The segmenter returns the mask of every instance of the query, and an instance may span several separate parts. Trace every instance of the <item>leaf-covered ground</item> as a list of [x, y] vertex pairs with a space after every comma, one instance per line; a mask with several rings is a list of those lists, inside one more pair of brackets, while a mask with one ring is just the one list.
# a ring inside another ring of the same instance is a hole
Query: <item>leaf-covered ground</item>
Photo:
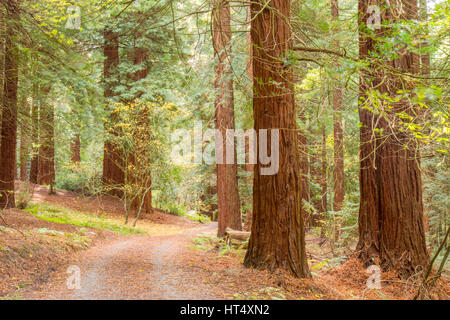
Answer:
[[[297, 299], [411, 299], [417, 291], [418, 279], [399, 280], [395, 273], [382, 273], [382, 289], [367, 289], [366, 282], [370, 275], [358, 261], [350, 257], [342, 261], [334, 261], [327, 248], [320, 239], [312, 234], [307, 234], [307, 251], [313, 275], [313, 279], [296, 279], [281, 272], [272, 273], [243, 267], [245, 244], [228, 244], [215, 237], [217, 225], [213, 223], [202, 224], [180, 217], [161, 212], [143, 217], [136, 228], [124, 227], [120, 204], [117, 200], [107, 197], [92, 199], [82, 198], [70, 192], [58, 191], [56, 195], [49, 195], [45, 187], [36, 187], [32, 201], [27, 211], [13, 210], [6, 211], [0, 220], [0, 297], [11, 299]], [[448, 278], [441, 278], [429, 297], [435, 299], [449, 299]], [[80, 270], [80, 289], [67, 288], [68, 271], [70, 266], [77, 266]]]

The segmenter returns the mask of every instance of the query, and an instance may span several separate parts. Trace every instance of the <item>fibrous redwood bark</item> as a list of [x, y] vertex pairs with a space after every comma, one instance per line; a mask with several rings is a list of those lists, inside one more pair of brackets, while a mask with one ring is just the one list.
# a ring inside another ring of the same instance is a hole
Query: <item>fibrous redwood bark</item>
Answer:
[[[395, 96], [398, 90], [408, 90], [414, 88], [410, 81], [403, 81], [397, 74], [389, 72], [386, 66], [400, 72], [418, 73], [418, 57], [407, 50], [399, 50], [399, 56], [394, 60], [385, 60], [383, 64], [373, 63], [363, 73], [360, 80], [360, 96], [362, 102], [359, 109], [360, 120], [362, 124], [360, 135], [361, 142], [360, 153], [361, 160], [360, 183], [359, 241], [357, 248], [360, 259], [366, 264], [380, 264], [383, 270], [396, 269], [404, 278], [428, 266], [429, 258], [426, 248], [423, 220], [422, 187], [419, 156], [415, 148], [414, 138], [408, 131], [400, 129], [398, 113], [414, 114], [415, 106], [405, 99], [391, 103], [382, 103], [376, 108], [366, 97], [377, 88], [378, 91], [391, 97]], [[360, 49], [360, 59], [369, 59], [369, 52], [376, 52], [376, 44], [380, 37], [389, 33], [388, 27], [376, 28], [374, 37], [369, 37], [364, 26], [368, 20], [367, 12], [369, 1], [359, 0]], [[376, 2], [381, 9], [381, 21], [395, 22], [399, 19], [417, 19], [417, 2], [410, 0], [401, 1], [403, 12], [397, 7], [384, 9], [380, 0]]]
[[[273, 175], [261, 175], [262, 164], [258, 163], [255, 167], [253, 197], [253, 220], [250, 240], [244, 263], [248, 267], [253, 267], [270, 270], [283, 269], [298, 277], [306, 277], [310, 276], [306, 257], [303, 218], [300, 212], [300, 169], [297, 145], [297, 136], [295, 103], [293, 91], [293, 77], [292, 70], [284, 64], [282, 59], [293, 46], [289, 21], [291, 2], [287, 0], [273, 0], [268, 2], [264, 0], [251, 1], [252, 17], [251, 34], [253, 46], [254, 101], [253, 99], [255, 128], [257, 132], [262, 129], [279, 129], [279, 171]], [[268, 140], [269, 150], [272, 143], [277, 142]], [[258, 154], [262, 153], [258, 146]]]
[[[111, 115], [111, 103], [115, 95], [114, 88], [118, 82], [119, 48], [119, 39], [117, 34], [106, 26], [104, 33], [104, 55], [105, 59], [104, 64], [104, 87], [105, 108], [107, 115]], [[122, 161], [122, 157], [111, 142], [106, 139], [104, 143], [103, 174], [103, 183], [111, 194], [118, 196], [122, 194], [119, 189], [124, 184], [124, 177]], [[114, 118], [110, 116], [108, 120], [114, 122]], [[117, 133], [114, 132], [108, 132], [113, 135]], [[111, 125], [107, 127], [112, 127]]]
[[19, 54], [16, 42], [17, 31], [19, 19], [19, 2], [16, 0], [7, 0], [5, 4], [7, 16], [5, 40], [5, 71], [4, 88], [2, 100], [2, 118], [0, 144], [0, 209], [15, 207], [14, 187], [15, 185], [14, 181], [16, 173], [16, 149], [17, 127], [17, 116], [18, 112], [17, 107], [18, 71], [18, 64]]
[[[221, 135], [216, 138], [216, 152], [223, 149], [223, 154], [222, 159], [226, 159], [226, 146], [234, 136], [227, 137], [227, 130], [235, 130], [234, 105], [233, 80], [231, 61], [231, 27], [230, 6], [228, 0], [214, 0], [213, 11], [213, 42], [215, 55], [218, 61], [215, 71], [215, 82], [214, 84], [216, 92], [215, 109], [215, 124], [216, 130], [220, 131]], [[234, 163], [217, 163], [217, 183], [218, 205], [218, 237], [224, 237], [226, 228], [230, 228], [236, 230], [242, 230], [239, 194], [237, 176], [237, 167], [235, 151]], [[217, 144], [222, 144], [221, 148], [217, 149]]]
[[[135, 35], [134, 45], [129, 55], [135, 66], [139, 66], [136, 72], [129, 74], [129, 78], [136, 83], [137, 82], [146, 78], [149, 74], [148, 61], [148, 49], [143, 47], [141, 43], [144, 38], [143, 33], [139, 32]], [[131, 205], [134, 209], [138, 210], [140, 206], [142, 211], [146, 213], [150, 213], [153, 211], [152, 202], [152, 189], [151, 191], [152, 183], [151, 174], [146, 174], [141, 177], [130, 177], [140, 188], [144, 193], [136, 198]], [[139, 126], [148, 126], [149, 124], [147, 120], [149, 119], [147, 112], [142, 110], [142, 117], [141, 115], [142, 122], [139, 123]], [[136, 94], [135, 99], [139, 99], [145, 92], [138, 91]], [[131, 154], [130, 163], [136, 162], [135, 157], [138, 154]], [[149, 168], [151, 165], [149, 162], [148, 164]], [[141, 15], [140, 11], [137, 15]], [[134, 101], [130, 101], [131, 104]], [[139, 140], [139, 137], [135, 138]], [[137, 141], [135, 141], [136, 145]]]

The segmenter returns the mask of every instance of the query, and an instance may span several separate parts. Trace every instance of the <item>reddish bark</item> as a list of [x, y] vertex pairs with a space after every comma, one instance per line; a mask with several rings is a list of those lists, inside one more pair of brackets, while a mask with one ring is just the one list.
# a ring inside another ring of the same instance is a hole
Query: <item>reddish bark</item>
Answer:
[[[258, 133], [260, 129], [279, 129], [279, 169], [276, 175], [261, 175], [262, 164], [258, 163], [255, 167], [253, 197], [253, 220], [250, 240], [244, 263], [248, 267], [272, 270], [283, 269], [298, 277], [310, 277], [306, 256], [303, 218], [301, 212], [300, 196], [301, 192], [300, 177], [300, 166], [297, 147], [297, 136], [295, 103], [293, 91], [293, 75], [292, 70], [282, 63], [283, 57], [293, 46], [289, 20], [291, 1], [285, 0], [273, 0], [268, 3], [264, 0], [252, 1], [251, 8], [253, 17], [251, 28], [251, 34], [253, 45], [253, 73], [255, 79], [253, 97], [255, 128]], [[270, 149], [272, 141], [268, 144]], [[262, 151], [258, 149], [258, 154]]]
[[225, 163], [226, 155], [226, 139], [235, 139], [226, 136], [227, 129], [235, 129], [234, 106], [233, 81], [232, 69], [230, 53], [231, 53], [231, 27], [230, 6], [228, 0], [215, 0], [213, 10], [213, 41], [215, 56], [219, 61], [215, 69], [215, 81], [214, 85], [216, 90], [215, 111], [215, 128], [221, 132], [221, 140], [217, 137], [215, 141], [216, 145], [222, 144], [224, 164], [217, 164], [217, 183], [218, 205], [218, 236], [223, 237], [227, 227], [237, 230], [242, 230], [239, 194], [237, 175], [237, 163], [236, 152], [234, 152], [234, 164], [229, 164]]
[[77, 163], [81, 162], [81, 145], [80, 134], [76, 134], [72, 141], [70, 146], [71, 148], [71, 159], [72, 163]]
[[[382, 117], [361, 106], [359, 110], [360, 120], [362, 124], [360, 133], [361, 149], [360, 191], [361, 195], [359, 218], [359, 241], [357, 248], [361, 260], [367, 265], [380, 264], [383, 270], [396, 269], [404, 278], [416, 273], [418, 267], [424, 268], [430, 263], [426, 247], [423, 220], [422, 185], [418, 153], [414, 148], [414, 139], [408, 132], [400, 131], [393, 123], [398, 120], [395, 113], [404, 112], [413, 114], [415, 106], [404, 100], [389, 105], [393, 108], [388, 109]], [[411, 83], [404, 83], [396, 74], [390, 73], [381, 67], [373, 65], [362, 74], [360, 82], [360, 92], [361, 100], [365, 101], [367, 92], [372, 87], [390, 96], [394, 96], [399, 89], [412, 89]], [[404, 50], [397, 59], [383, 62], [395, 71], [417, 73], [418, 59], [416, 55]], [[382, 11], [382, 21], [389, 20], [394, 23], [397, 19], [417, 19], [417, 3], [410, 0], [402, 0], [403, 13], [392, 15], [393, 9]], [[364, 28], [360, 28], [360, 59], [368, 59], [369, 51], [376, 52], [376, 44], [378, 36], [385, 35], [390, 31], [386, 26], [376, 31], [376, 35], [373, 39], [365, 34]], [[359, 26], [364, 25], [367, 20], [367, 11], [368, 1], [359, 0]], [[378, 132], [374, 129], [383, 129], [382, 133]], [[379, 5], [383, 8], [380, 0]]]
[[2, 114], [0, 157], [0, 208], [10, 208], [15, 207], [14, 189], [15, 185], [14, 181], [16, 174], [16, 149], [17, 127], [17, 116], [18, 112], [17, 105], [18, 75], [18, 62], [19, 54], [17, 45], [14, 40], [17, 34], [17, 24], [19, 21], [19, 2], [15, 0], [9, 0], [4, 3], [6, 8], [7, 18], [5, 40], [5, 73], [3, 97]]
[[[133, 62], [133, 64], [141, 67], [135, 73], [129, 74], [129, 78], [135, 82], [147, 78], [149, 71], [147, 64], [148, 56], [148, 49], [144, 48], [137, 44], [142, 40], [143, 36], [139, 31], [135, 36], [135, 44], [129, 55]], [[142, 196], [138, 196], [132, 203], [132, 208], [138, 209], [142, 202], [142, 211], [146, 213], [150, 213], [153, 211], [152, 202], [152, 192], [151, 188], [152, 184], [151, 175], [146, 175], [142, 177], [130, 177], [140, 186], [141, 190], [146, 190], [150, 187], [150, 190], [146, 192], [142, 200]], [[142, 112], [141, 118], [143, 121], [138, 125], [145, 126], [149, 125], [147, 121], [149, 117], [146, 113]], [[137, 92], [135, 99], [140, 98], [145, 92]], [[134, 156], [133, 154], [130, 160], [131, 163], [135, 162]]]
[[[107, 114], [111, 114], [110, 105], [115, 94], [114, 89], [118, 81], [118, 72], [117, 68], [119, 63], [119, 39], [117, 34], [106, 27], [104, 34], [104, 55], [105, 59], [104, 64], [104, 77], [105, 87], [104, 91], [105, 103], [105, 107]], [[120, 197], [122, 193], [119, 189], [124, 184], [124, 177], [122, 161], [122, 157], [111, 142], [106, 139], [104, 143], [103, 176], [103, 184], [108, 187], [108, 191], [112, 194]], [[114, 118], [110, 117], [109, 121], [114, 122]], [[114, 132], [110, 132], [110, 134], [117, 134]]]
[[[19, 179], [22, 181], [28, 181], [28, 163], [30, 134], [27, 121], [22, 120], [20, 124], [20, 144], [19, 151], [20, 157], [19, 162], [20, 174]], [[25, 95], [21, 100], [21, 105], [24, 115], [27, 116], [29, 115], [29, 106], [27, 102], [27, 98]]]

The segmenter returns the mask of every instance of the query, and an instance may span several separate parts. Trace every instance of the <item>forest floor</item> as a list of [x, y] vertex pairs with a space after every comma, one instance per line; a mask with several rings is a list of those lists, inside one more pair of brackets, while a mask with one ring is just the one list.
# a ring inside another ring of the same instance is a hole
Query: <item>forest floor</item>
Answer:
[[[32, 203], [36, 205], [35, 211], [7, 210], [0, 220], [0, 297], [7, 299], [297, 299], [411, 299], [417, 291], [417, 281], [413, 278], [401, 281], [394, 273], [381, 273], [382, 289], [367, 289], [366, 281], [371, 276], [356, 259], [350, 257], [336, 267], [326, 268], [332, 257], [320, 238], [312, 234], [307, 234], [307, 249], [313, 273], [313, 279], [297, 279], [281, 272], [272, 273], [244, 267], [242, 262], [245, 254], [244, 248], [227, 244], [215, 237], [217, 227], [216, 223], [203, 224], [159, 211], [145, 216], [139, 221], [137, 229], [123, 228], [123, 210], [117, 200], [111, 197], [85, 198], [70, 192], [58, 190], [55, 195], [50, 195], [45, 187], [34, 185]], [[436, 299], [448, 299], [450, 295], [448, 278], [442, 277], [429, 297]], [[80, 288], [68, 288], [66, 280], [71, 277], [74, 265], [80, 272]], [[84, 217], [74, 221], [74, 215]]]

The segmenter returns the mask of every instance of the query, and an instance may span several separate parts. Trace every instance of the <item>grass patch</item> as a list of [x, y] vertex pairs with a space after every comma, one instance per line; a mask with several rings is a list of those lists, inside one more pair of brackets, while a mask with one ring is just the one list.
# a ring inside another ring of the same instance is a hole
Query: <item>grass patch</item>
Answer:
[[219, 238], [216, 236], [210, 236], [202, 235], [193, 239], [193, 244], [191, 248], [201, 251], [205, 251], [208, 252], [213, 251], [217, 252], [217, 257], [229, 256], [244, 257], [246, 250], [242, 248], [242, 245], [231, 244], [227, 244], [224, 239]]
[[65, 224], [69, 224], [77, 226], [98, 229], [107, 230], [126, 235], [141, 234], [145, 234], [147, 233], [143, 230], [136, 228], [125, 226], [121, 220], [112, 218], [108, 218], [101, 216], [95, 216], [91, 214], [79, 212], [56, 206], [43, 203], [36, 204], [32, 203], [24, 210], [27, 212], [40, 219], [51, 222]]

